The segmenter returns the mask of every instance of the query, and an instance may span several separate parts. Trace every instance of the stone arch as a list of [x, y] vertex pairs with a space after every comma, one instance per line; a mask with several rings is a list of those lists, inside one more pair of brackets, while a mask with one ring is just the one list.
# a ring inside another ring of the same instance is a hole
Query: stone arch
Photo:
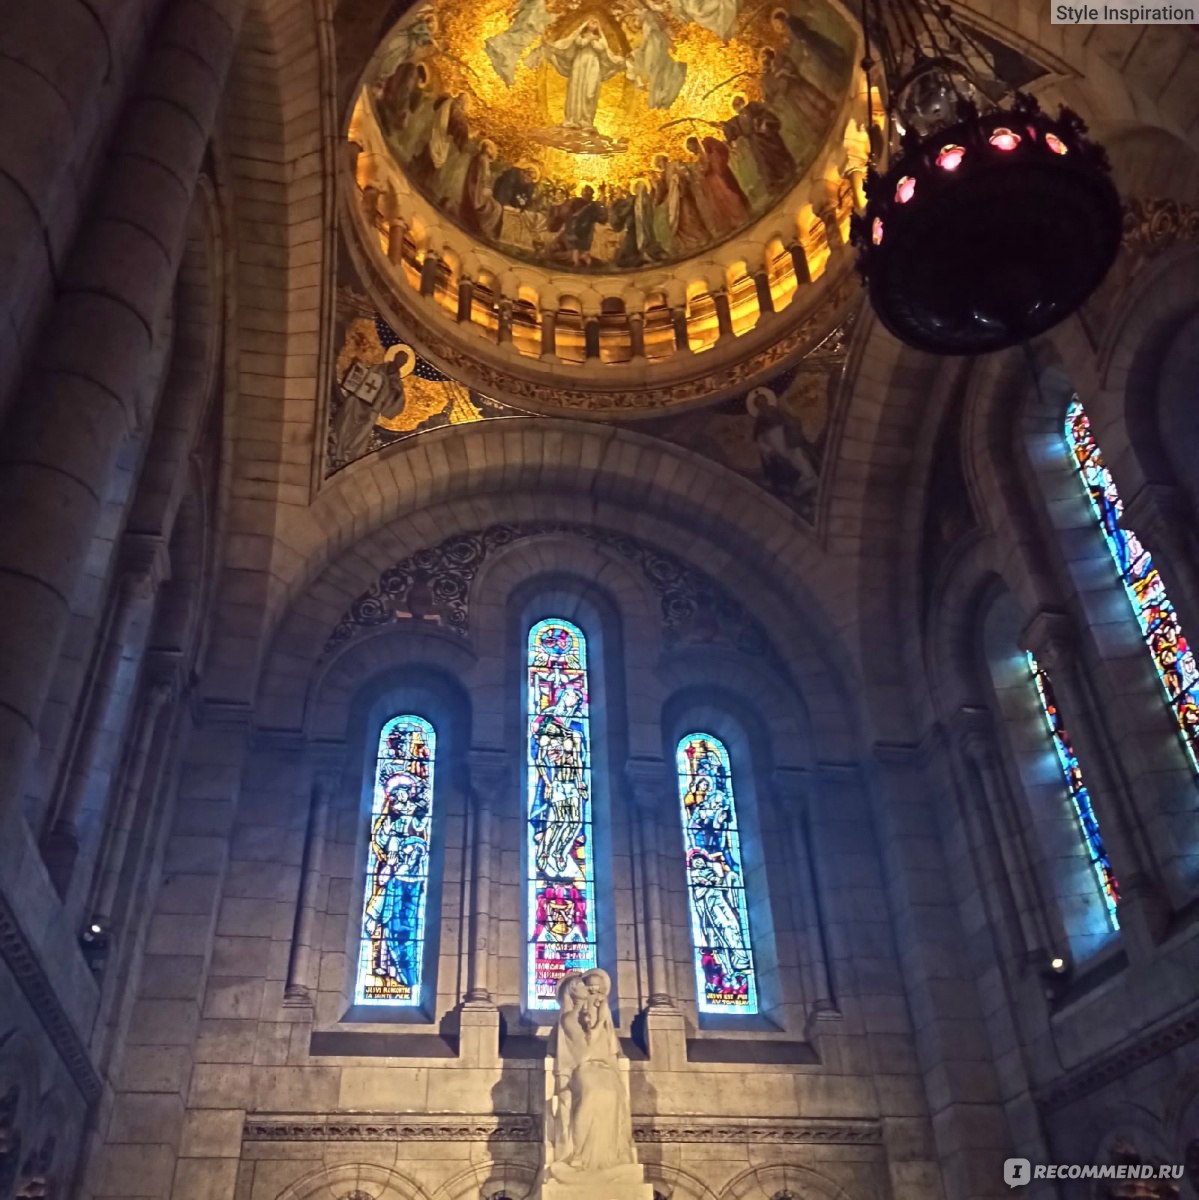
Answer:
[[[487, 519], [498, 521], [538, 519], [551, 495], [556, 518], [632, 533], [718, 576], [735, 562], [744, 593], [754, 598], [751, 615], [766, 628], [776, 629], [781, 654], [793, 678], [802, 680], [809, 707], [831, 753], [849, 754], [848, 661], [829, 652], [838, 643], [810, 589], [820, 575], [822, 555], [799, 526], [779, 520], [774, 508], [748, 485], [741, 488], [694, 457], [651, 446], [645, 438], [547, 420], [527, 423], [520, 434], [513, 419], [501, 433], [481, 435], [491, 445], [532, 444], [534, 463], [436, 477], [435, 496], [409, 511], [392, 470], [401, 460], [382, 455], [359, 473], [372, 480], [373, 504], [359, 484], [352, 494], [363, 498], [360, 512], [348, 507], [346, 496], [326, 514], [331, 517], [296, 543], [308, 552], [293, 559], [295, 599], [278, 629], [259, 691], [270, 724], [300, 724], [296, 678], [307, 678], [338, 617], [391, 563], [450, 536], [480, 528], [480, 514], [474, 496], [488, 494]], [[678, 463], [671, 488], [652, 482], [650, 469], [664, 458]], [[768, 530], [760, 544], [745, 538], [747, 527]], [[479, 426], [458, 428], [459, 441], [478, 435]], [[548, 444], [554, 445], [553, 465], [543, 465], [540, 456]], [[405, 487], [415, 487], [410, 464], [403, 463]], [[231, 676], [234, 683], [244, 680], [245, 660]], [[383, 480], [392, 484], [384, 514]], [[425, 453], [440, 443], [431, 434]], [[589, 471], [569, 464], [595, 463]], [[607, 457], [611, 470], [598, 469]]]
[[664, 1162], [644, 1162], [645, 1155], [643, 1149], [640, 1154], [645, 1166], [647, 1179], [654, 1188], [655, 1196], [661, 1195], [664, 1200], [717, 1200], [717, 1193], [697, 1175], [675, 1165]]
[[[708, 651], [673, 655], [659, 671], [663, 737], [669, 741], [685, 715], [695, 724], [714, 724], [713, 733], [723, 738], [722, 729], [740, 725], [743, 737], [753, 725], [761, 730], [761, 737], [749, 739], [754, 758], [760, 758], [762, 767], [802, 768], [812, 766], [815, 756], [807, 710], [802, 696], [796, 693], [785, 677], [774, 672], [770, 661], [752, 663], [737, 654]], [[673, 747], [664, 741], [663, 752], [673, 753]]]
[[978, 616], [986, 602], [985, 595], [999, 588], [1008, 588], [996, 558], [996, 544], [993, 538], [975, 533], [958, 542], [944, 563], [931, 593], [924, 653], [934, 711], [944, 721], [961, 708], [982, 705], [985, 693], [979, 673]]
[[782, 1197], [794, 1200], [799, 1197], [818, 1197], [822, 1200], [856, 1200], [834, 1179], [813, 1167], [794, 1164], [780, 1164], [763, 1167], [751, 1167], [727, 1183], [720, 1193], [720, 1200], [778, 1200]]
[[[1050, 641], [1075, 644], [1069, 655], [1083, 673], [1082, 692], [1073, 699], [1072, 723], [1090, 730], [1079, 754], [1104, 776], [1132, 830], [1124, 854], [1135, 869], [1148, 869], [1167, 891], [1170, 903], [1184, 903], [1193, 886], [1189, 844], [1194, 843], [1194, 814], [1177, 814], [1172, 796], [1188, 791], [1192, 778], [1173, 715], [1169, 713], [1154, 666], [1105, 540], [1097, 524], [1065, 436], [1065, 413], [1077, 386], [1079, 324], [1075, 322], [1032, 348], [1024, 359], [1015, 351], [983, 361], [971, 383], [975, 411], [968, 427], [967, 455], [980, 513], [996, 544], [995, 560], [1026, 621], [1034, 621]], [[1106, 429], [1091, 425], [1106, 460], [1109, 434], [1117, 454], [1127, 441], [1121, 415], [1110, 415]], [[1086, 389], [1078, 389], [1088, 413]]]
[[1099, 384], [1085, 402], [1104, 440], [1115, 443], [1110, 451], [1105, 449], [1113, 473], [1130, 500], [1145, 484], [1184, 484], [1199, 494], [1199, 472], [1187, 457], [1199, 452], [1199, 440], [1193, 427], [1194, 373], [1198, 366], [1195, 333], [1199, 300], [1199, 245], [1174, 249], [1147, 267], [1128, 289], [1101, 353]]
[[350, 644], [322, 669], [312, 683], [312, 700], [306, 732], [314, 738], [340, 739], [352, 737], [357, 697], [374, 686], [374, 681], [395, 670], [426, 666], [466, 684], [473, 684], [476, 659], [469, 647], [434, 629], [396, 624], [384, 627]]
[[943, 411], [956, 384], [956, 371], [943, 360], [933, 360], [901, 345], [865, 310], [859, 321], [846, 372], [854, 384], [830, 419], [826, 478], [822, 483], [818, 520], [828, 552], [844, 579], [839, 594], [861, 635], [853, 648], [858, 672], [872, 698], [893, 694], [889, 689], [902, 689], [904, 705], [874, 702], [870, 715], [873, 736], [888, 741], [912, 741], [923, 704], [917, 665], [909, 660], [916, 614], [911, 568], [928, 473], [917, 465], [930, 461], [937, 426], [931, 414]]
[[345, 1163], [337, 1166], [317, 1168], [285, 1187], [279, 1194], [276, 1200], [345, 1200], [355, 1193], [362, 1193], [374, 1200], [431, 1200], [424, 1188], [412, 1178], [392, 1168], [370, 1163]]
[[469, 1166], [442, 1183], [433, 1194], [431, 1200], [494, 1200], [499, 1195], [511, 1200], [524, 1200], [532, 1194], [538, 1173], [536, 1169], [524, 1163], [493, 1159], [486, 1159]]

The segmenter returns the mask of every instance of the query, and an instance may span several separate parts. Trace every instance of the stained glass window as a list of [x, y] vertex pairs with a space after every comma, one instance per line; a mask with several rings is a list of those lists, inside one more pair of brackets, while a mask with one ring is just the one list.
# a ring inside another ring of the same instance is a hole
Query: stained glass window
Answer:
[[723, 742], [708, 733], [693, 733], [681, 738], [676, 755], [686, 859], [686, 872], [691, 919], [693, 955], [700, 1012], [757, 1013], [758, 1000], [745, 889], [745, 879], [729, 757]]
[[430, 823], [434, 791], [435, 732], [429, 722], [415, 715], [401, 715], [387, 722], [380, 733], [376, 762], [367, 863], [364, 912], [354, 1003], [362, 1005], [416, 1005], [420, 1003], [429, 877]]
[[1193, 651], [1183, 633], [1178, 618], [1149, 552], [1142, 546], [1135, 533], [1123, 523], [1124, 505], [1093, 435], [1081, 402], [1075, 396], [1067, 409], [1065, 435], [1094, 511], [1135, 613], [1192, 764], [1199, 770], [1199, 673]]
[[1086, 849], [1113, 929], [1119, 929], [1117, 913], [1118, 885], [1104, 844], [1078, 759], [1074, 751], [1054, 695], [1050, 678], [1031, 652], [1026, 652], [1027, 661], [1047, 725], [1050, 738], [1063, 775], [1067, 791], [1073, 806], [1084, 845]]
[[530, 1009], [556, 1008], [558, 983], [566, 973], [597, 966], [596, 952], [588, 672], [586, 643], [582, 630], [565, 619], [549, 618], [536, 623], [529, 632], [527, 663], [527, 750], [528, 818], [527, 851], [529, 934], [527, 1000]]

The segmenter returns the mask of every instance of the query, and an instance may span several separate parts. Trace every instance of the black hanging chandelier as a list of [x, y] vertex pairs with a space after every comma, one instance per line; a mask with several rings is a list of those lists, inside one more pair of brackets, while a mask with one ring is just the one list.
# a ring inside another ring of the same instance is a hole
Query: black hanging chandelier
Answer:
[[[854, 217], [852, 237], [874, 309], [882, 323], [901, 341], [934, 354], [963, 355], [999, 350], [1046, 331], [1076, 310], [1104, 279], [1119, 248], [1123, 215], [1104, 149], [1086, 139], [1082, 119], [1064, 107], [1055, 119], [1042, 112], [1036, 100], [1002, 81], [991, 57], [937, 0], [862, 0], [871, 152], [864, 213]], [[875, 114], [875, 92], [883, 94], [884, 113]]]

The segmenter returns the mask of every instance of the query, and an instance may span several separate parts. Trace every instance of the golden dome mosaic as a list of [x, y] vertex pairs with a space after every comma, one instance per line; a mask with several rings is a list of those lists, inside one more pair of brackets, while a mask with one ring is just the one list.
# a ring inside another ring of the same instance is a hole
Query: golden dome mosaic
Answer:
[[452, 225], [493, 251], [552, 271], [607, 273], [668, 266], [704, 253], [753, 225], [803, 179], [827, 143], [853, 82], [857, 34], [845, 14], [829, 0], [482, 0], [469, 4], [435, 0], [412, 11], [388, 32], [369, 66], [354, 120], [366, 123], [415, 192]]

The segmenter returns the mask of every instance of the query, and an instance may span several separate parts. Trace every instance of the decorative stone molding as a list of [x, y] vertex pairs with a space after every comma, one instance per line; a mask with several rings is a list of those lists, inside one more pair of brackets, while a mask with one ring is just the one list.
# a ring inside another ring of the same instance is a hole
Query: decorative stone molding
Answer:
[[723, 641], [748, 654], [765, 654], [768, 643], [766, 632], [719, 584], [695, 568], [624, 533], [568, 522], [545, 521], [498, 525], [448, 539], [431, 548], [418, 551], [383, 572], [377, 581], [356, 599], [337, 624], [325, 647], [326, 655], [364, 629], [386, 625], [398, 620], [428, 621], [463, 637], [468, 636], [470, 586], [488, 554], [521, 540], [541, 535], [563, 534], [596, 542], [639, 566], [659, 597], [667, 644], [686, 641], [689, 628], [703, 626], [704, 642]]
[[882, 1135], [880, 1122], [864, 1119], [790, 1121], [781, 1119], [668, 1117], [658, 1116], [651, 1122], [634, 1122], [634, 1140], [641, 1143], [780, 1144], [827, 1144], [848, 1145], [881, 1144]]
[[1038, 1102], [1044, 1109], [1055, 1110], [1090, 1095], [1116, 1080], [1199, 1037], [1199, 1007], [1195, 1007], [1182, 1017], [1123, 1044], [1110, 1053], [1082, 1065], [1037, 1093]]
[[17, 922], [4, 896], [0, 892], [0, 955], [8, 966], [68, 1068], [77, 1087], [89, 1105], [94, 1104], [101, 1095], [101, 1081], [93, 1066], [86, 1047], [59, 1001], [56, 991], [41, 968], [37, 956]]
[[[442, 322], [443, 313], [411, 289], [396, 289], [377, 261], [382, 255], [364, 252], [354, 238], [346, 238], [352, 262], [362, 282], [388, 324], [404, 331], [406, 340], [439, 369], [463, 385], [508, 404], [538, 412], [561, 413], [564, 409], [574, 416], [635, 418], [697, 405], [744, 391], [771, 371], [797, 360], [823, 340], [859, 301], [862, 288], [847, 251], [841, 251], [835, 264], [814, 284], [811, 308], [796, 318], [771, 315], [766, 324], [735, 340], [739, 354], [732, 362], [722, 353], [682, 353], [655, 365], [652, 381], [645, 378], [645, 360], [624, 364], [604, 363], [602, 371], [562, 373], [562, 364], [521, 357], [509, 344], [499, 347], [476, 335], [463, 339]], [[557, 315], [548, 309], [542, 319]]]
[[1199, 240], [1199, 208], [1170, 197], [1130, 197], [1125, 203], [1123, 234], [1123, 247], [1137, 257], [1150, 258], [1164, 252], [1177, 242]]
[[362, 1114], [327, 1116], [281, 1116], [248, 1114], [243, 1129], [243, 1142], [406, 1142], [469, 1142], [482, 1141], [541, 1142], [542, 1132], [539, 1121], [528, 1115], [500, 1116], [485, 1114], [405, 1114], [401, 1116], [378, 1114]]
[[[359, 1142], [418, 1141], [470, 1142], [483, 1141], [540, 1142], [540, 1122], [532, 1115], [448, 1114], [431, 1113], [396, 1116], [377, 1114], [310, 1116], [248, 1114], [243, 1129], [243, 1142]], [[880, 1122], [868, 1119], [796, 1120], [749, 1118], [656, 1116], [650, 1120], [634, 1118], [633, 1140], [645, 1144], [705, 1143], [712, 1144], [786, 1144], [875, 1145], [883, 1142]]]

